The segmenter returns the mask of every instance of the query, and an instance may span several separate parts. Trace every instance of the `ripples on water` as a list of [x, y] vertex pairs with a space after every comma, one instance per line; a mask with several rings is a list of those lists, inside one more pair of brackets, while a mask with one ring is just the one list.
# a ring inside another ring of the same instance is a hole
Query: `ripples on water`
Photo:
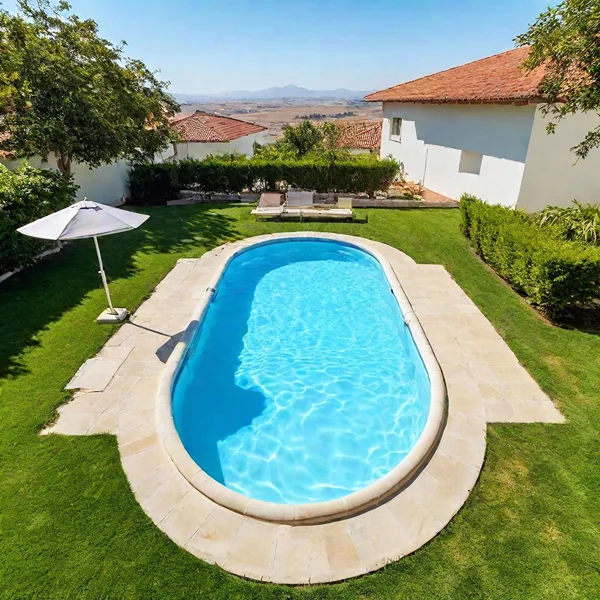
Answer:
[[174, 389], [174, 414], [176, 426], [189, 453], [206, 472], [226, 486], [253, 498], [280, 503], [306, 503], [335, 499], [365, 487], [394, 468], [413, 447], [425, 426], [430, 398], [428, 378], [379, 263], [364, 252], [339, 243], [316, 241], [293, 241], [256, 247], [234, 259], [226, 271]]

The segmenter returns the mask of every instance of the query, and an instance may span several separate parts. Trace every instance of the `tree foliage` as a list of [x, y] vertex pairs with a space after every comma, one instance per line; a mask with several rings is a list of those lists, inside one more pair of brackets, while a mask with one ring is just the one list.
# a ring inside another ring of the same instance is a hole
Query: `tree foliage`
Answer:
[[325, 122], [321, 127], [323, 138], [321, 146], [322, 148], [322, 156], [328, 163], [334, 163], [337, 161], [349, 160], [353, 157], [347, 149], [339, 147], [342, 134], [342, 126], [332, 122]]
[[52, 245], [47, 241], [29, 237], [16, 232], [17, 228], [67, 206], [75, 201], [77, 187], [70, 177], [63, 176], [57, 170], [37, 170], [25, 162], [17, 169], [12, 172], [0, 164], [0, 274], [31, 264], [35, 261], [37, 255]]
[[323, 134], [320, 128], [316, 126], [310, 121], [305, 121], [300, 124], [295, 126], [289, 125], [285, 126], [283, 131], [282, 146], [290, 152], [292, 158], [302, 158], [312, 151], [323, 144]]
[[539, 225], [543, 227], [553, 227], [564, 239], [572, 241], [579, 241], [594, 245], [600, 245], [600, 206], [588, 204], [584, 205], [574, 199], [573, 206], [564, 207], [554, 206], [549, 206], [536, 215], [536, 219]]
[[[525, 34], [516, 37], [517, 45], [531, 45], [531, 51], [524, 65], [528, 71], [538, 68], [546, 68], [546, 74], [541, 86], [541, 92], [547, 103], [543, 108], [544, 113], [551, 115], [552, 119], [548, 126], [548, 132], [553, 133], [558, 123], [568, 115], [580, 112], [595, 112], [600, 114], [600, 0], [563, 0], [560, 4], [543, 12]], [[600, 146], [600, 126], [589, 131], [583, 140], [572, 149], [579, 158], [585, 158], [593, 148]]]
[[351, 156], [348, 151], [338, 146], [341, 133], [341, 126], [327, 121], [321, 125], [316, 125], [310, 121], [304, 121], [298, 125], [286, 125], [283, 130], [283, 136], [277, 142], [257, 149], [257, 155], [266, 160], [298, 160], [303, 159], [324, 160], [331, 163], [337, 161], [348, 160]]
[[55, 154], [59, 168], [69, 174], [71, 161], [82, 162], [94, 167], [123, 158], [134, 160], [146, 159], [165, 148], [172, 135], [168, 120], [178, 109], [178, 104], [163, 90], [167, 84], [159, 80], [141, 61], [124, 56], [124, 42], [116, 45], [99, 36], [96, 23], [90, 19], [82, 20], [70, 13], [70, 6], [64, 1], [52, 6], [49, 0], [18, 0], [19, 11], [16, 15], [0, 9], [0, 148], [25, 156]]

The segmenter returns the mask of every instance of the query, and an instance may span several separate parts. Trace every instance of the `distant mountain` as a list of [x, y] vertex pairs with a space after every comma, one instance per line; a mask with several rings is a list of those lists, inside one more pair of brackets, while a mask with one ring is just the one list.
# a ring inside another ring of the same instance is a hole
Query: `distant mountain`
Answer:
[[224, 92], [213, 94], [173, 94], [178, 102], [189, 103], [216, 100], [263, 100], [286, 99], [361, 99], [371, 91], [355, 91], [342, 88], [331, 90], [312, 90], [292, 85], [288, 85], [283, 87], [273, 87], [266, 89], [254, 91], [243, 90]]

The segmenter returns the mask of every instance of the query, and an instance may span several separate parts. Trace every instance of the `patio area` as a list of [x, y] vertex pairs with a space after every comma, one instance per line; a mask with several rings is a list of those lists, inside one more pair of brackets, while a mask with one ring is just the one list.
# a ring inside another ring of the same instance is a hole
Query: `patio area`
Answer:
[[[182, 259], [123, 327], [107, 343], [100, 353], [82, 366], [66, 387], [77, 391], [73, 400], [59, 409], [59, 420], [43, 432], [76, 435], [111, 433], [117, 436], [122, 464], [136, 498], [152, 521], [177, 544], [201, 559], [236, 574], [261, 581], [290, 584], [310, 584], [338, 581], [370, 572], [417, 550], [442, 530], [462, 506], [476, 482], [484, 460], [486, 422], [563, 423], [563, 417], [522, 366], [486, 318], [440, 265], [419, 265], [407, 255], [385, 244], [345, 235], [322, 233], [285, 233], [255, 237], [217, 247], [199, 259]], [[202, 494], [192, 483], [197, 467], [180, 472], [170, 457], [161, 429], [162, 412], [157, 396], [166, 361], [189, 324], [196, 304], [206, 297], [217, 273], [238, 249], [269, 240], [291, 237], [309, 237], [341, 240], [378, 252], [388, 260], [423, 327], [444, 374], [448, 390], [448, 417], [439, 446], [415, 479], [392, 497], [380, 500], [380, 505], [331, 523], [287, 525], [267, 522], [248, 516], [249, 504], [239, 506], [235, 512]]]

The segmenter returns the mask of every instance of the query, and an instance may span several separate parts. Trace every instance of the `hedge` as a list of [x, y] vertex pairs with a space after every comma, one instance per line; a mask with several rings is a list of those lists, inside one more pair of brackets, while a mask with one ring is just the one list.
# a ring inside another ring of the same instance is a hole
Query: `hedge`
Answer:
[[0, 164], [0, 275], [33, 263], [41, 252], [52, 247], [54, 243], [25, 236], [15, 230], [28, 223], [67, 206], [75, 201], [77, 187], [70, 178], [65, 177], [57, 171], [35, 169], [27, 163], [23, 163], [19, 168], [12, 172]]
[[325, 162], [304, 160], [299, 161], [285, 160], [268, 161], [257, 159], [232, 161], [227, 159], [212, 158], [202, 161], [191, 159], [168, 163], [133, 165], [130, 171], [130, 188], [132, 201], [145, 204], [162, 203], [177, 196], [180, 190], [189, 188], [208, 193], [238, 193], [244, 190], [269, 190], [294, 188], [327, 192], [364, 193], [372, 196], [378, 191], [387, 189], [398, 174], [399, 165], [394, 159], [356, 159], [329, 164]]
[[463, 195], [460, 201], [461, 229], [481, 258], [516, 289], [526, 295], [534, 305], [541, 307], [552, 317], [560, 317], [575, 305], [584, 305], [600, 297], [600, 249], [577, 242], [567, 241], [548, 228], [541, 228], [533, 218], [522, 212], [498, 206], [489, 205], [472, 196]]

